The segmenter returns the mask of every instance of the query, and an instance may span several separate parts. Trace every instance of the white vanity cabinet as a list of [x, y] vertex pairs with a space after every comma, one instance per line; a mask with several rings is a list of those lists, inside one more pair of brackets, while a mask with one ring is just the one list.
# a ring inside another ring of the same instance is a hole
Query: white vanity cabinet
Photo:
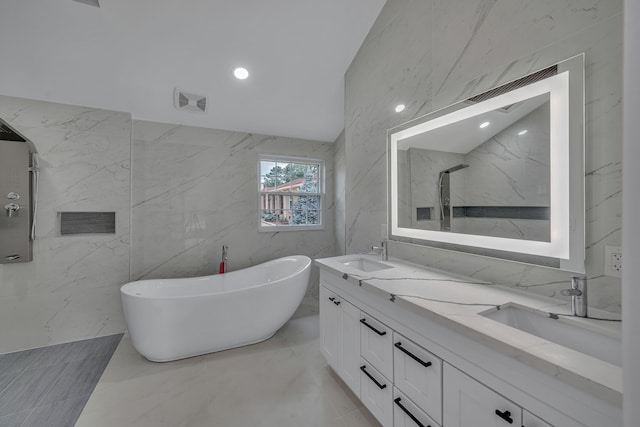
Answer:
[[443, 381], [444, 406], [443, 411], [443, 424], [448, 427], [505, 427], [512, 425], [518, 427], [522, 425], [522, 408], [450, 365], [445, 363]]
[[383, 375], [388, 378], [393, 378], [393, 370], [392, 329], [377, 320], [373, 316], [361, 311], [360, 328], [361, 354], [363, 358], [373, 365]]
[[321, 286], [319, 295], [320, 301], [320, 343], [321, 351], [330, 366], [336, 371], [338, 370], [338, 355], [339, 333], [339, 318], [340, 309], [338, 304], [334, 304], [336, 300], [337, 295]]
[[541, 419], [525, 410], [523, 410], [523, 418], [522, 427], [553, 427], [552, 425], [542, 420]]
[[360, 398], [363, 403], [382, 425], [384, 427], [393, 427], [393, 410], [392, 401], [393, 391], [392, 382], [375, 368], [375, 367], [362, 357], [360, 371], [361, 371], [360, 382], [361, 393]]
[[[321, 348], [329, 364], [384, 427], [598, 427], [603, 425], [618, 427], [622, 424], [615, 419], [616, 412], [578, 389], [569, 387], [544, 374], [535, 372], [530, 366], [503, 356], [498, 352], [430, 319], [410, 305], [400, 306], [386, 289], [381, 292], [373, 287], [366, 288], [331, 271], [321, 269], [320, 304]], [[613, 414], [613, 422], [606, 422]]]
[[393, 346], [394, 354], [394, 385], [424, 411], [437, 423], [441, 425], [442, 387], [442, 360], [397, 332], [394, 332]]
[[322, 314], [320, 318], [320, 333], [321, 351], [330, 365], [356, 395], [360, 395], [360, 310], [355, 306], [325, 287], [320, 286], [320, 309]]
[[408, 398], [394, 386], [394, 412], [393, 416], [394, 422], [394, 427], [438, 427], [438, 423], [430, 417], [418, 406]]

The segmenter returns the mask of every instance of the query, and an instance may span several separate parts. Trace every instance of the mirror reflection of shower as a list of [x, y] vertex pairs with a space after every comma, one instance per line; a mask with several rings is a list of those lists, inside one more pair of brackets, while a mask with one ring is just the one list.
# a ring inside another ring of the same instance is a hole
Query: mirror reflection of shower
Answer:
[[458, 165], [451, 167], [440, 172], [438, 180], [440, 216], [440, 225], [441, 231], [451, 231], [451, 226], [452, 211], [451, 202], [451, 195], [450, 174], [456, 171], [469, 167], [469, 164], [458, 164]]

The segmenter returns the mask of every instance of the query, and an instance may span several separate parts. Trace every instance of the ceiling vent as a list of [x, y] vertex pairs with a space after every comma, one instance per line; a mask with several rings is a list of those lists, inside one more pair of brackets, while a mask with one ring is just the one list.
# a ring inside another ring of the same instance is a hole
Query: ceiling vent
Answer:
[[207, 112], [208, 104], [206, 96], [186, 92], [180, 89], [176, 88], [174, 92], [174, 104], [175, 108], [179, 110], [203, 113]]
[[74, 0], [74, 1], [92, 6], [100, 8], [99, 0]]
[[470, 98], [467, 100], [475, 103], [483, 101], [503, 94], [547, 78], [558, 74], [557, 65], [552, 66], [547, 68], [495, 88]]

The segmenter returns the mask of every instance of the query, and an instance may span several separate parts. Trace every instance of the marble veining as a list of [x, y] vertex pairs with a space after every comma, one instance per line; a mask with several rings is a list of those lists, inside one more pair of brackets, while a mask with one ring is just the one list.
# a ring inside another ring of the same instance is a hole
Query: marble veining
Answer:
[[[345, 108], [346, 218], [345, 253], [363, 252], [380, 234], [380, 225], [386, 223], [386, 165], [383, 160], [386, 147], [386, 130], [414, 118], [581, 53], [585, 51], [586, 151], [586, 271], [590, 281], [590, 305], [609, 311], [619, 312], [621, 306], [620, 279], [604, 275], [604, 245], [621, 245], [622, 79], [622, 0], [603, 2], [594, 0], [578, 5], [571, 0], [530, 2], [476, 0], [430, 1], [388, 0], [346, 74]], [[390, 244], [392, 256], [523, 289], [547, 296], [559, 297], [559, 290], [568, 283], [571, 273], [399, 243]], [[398, 115], [392, 109], [400, 101], [408, 107]]]
[[[339, 258], [315, 260], [322, 267], [342, 278], [340, 283], [346, 287], [357, 286], [382, 296], [387, 300], [404, 306], [409, 310], [417, 307], [421, 315], [485, 344], [494, 350], [519, 360], [618, 407], [622, 407], [622, 368], [611, 364], [483, 317], [479, 314], [489, 309], [513, 303], [536, 310], [566, 315], [570, 313], [569, 304], [531, 294], [519, 293], [495, 284], [437, 270], [424, 269], [395, 260], [384, 262], [394, 268], [367, 273], [345, 266]], [[613, 337], [621, 338], [620, 323], [581, 319], [583, 326]], [[611, 314], [606, 317], [616, 319]]]
[[[160, 278], [201, 276], [216, 273], [223, 245], [229, 245], [228, 269], [235, 270], [287, 255], [304, 254], [314, 258], [334, 253], [334, 210], [332, 202], [334, 193], [333, 168], [334, 144], [143, 121], [134, 121], [132, 148], [132, 192], [132, 255], [131, 274], [132, 280]], [[325, 160], [326, 174], [326, 229], [319, 231], [258, 233], [257, 190], [257, 164], [259, 154], [275, 154], [313, 158]], [[312, 277], [308, 295], [317, 295], [317, 270]]]
[[[131, 116], [126, 113], [0, 96], [0, 116], [32, 140], [38, 151], [40, 167], [39, 193], [34, 262], [0, 266], [0, 324], [9, 326], [2, 328], [1, 352], [13, 351], [124, 331], [118, 292], [119, 286], [129, 280], [129, 221]], [[116, 234], [59, 236], [59, 211], [107, 211], [116, 213]]]

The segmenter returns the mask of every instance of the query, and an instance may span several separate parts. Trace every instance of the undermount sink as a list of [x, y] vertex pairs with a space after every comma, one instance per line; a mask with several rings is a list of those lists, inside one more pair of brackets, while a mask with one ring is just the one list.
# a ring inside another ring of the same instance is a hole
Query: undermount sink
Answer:
[[621, 366], [621, 339], [613, 333], [609, 334], [604, 331], [595, 330], [580, 322], [582, 319], [560, 316], [552, 317], [547, 313], [514, 304], [502, 305], [499, 309], [493, 309], [479, 314], [490, 319], [565, 347], [572, 349], [617, 366]]
[[343, 265], [365, 272], [371, 272], [383, 270], [393, 268], [393, 267], [388, 265], [365, 258], [361, 257], [353, 258], [341, 261]]

